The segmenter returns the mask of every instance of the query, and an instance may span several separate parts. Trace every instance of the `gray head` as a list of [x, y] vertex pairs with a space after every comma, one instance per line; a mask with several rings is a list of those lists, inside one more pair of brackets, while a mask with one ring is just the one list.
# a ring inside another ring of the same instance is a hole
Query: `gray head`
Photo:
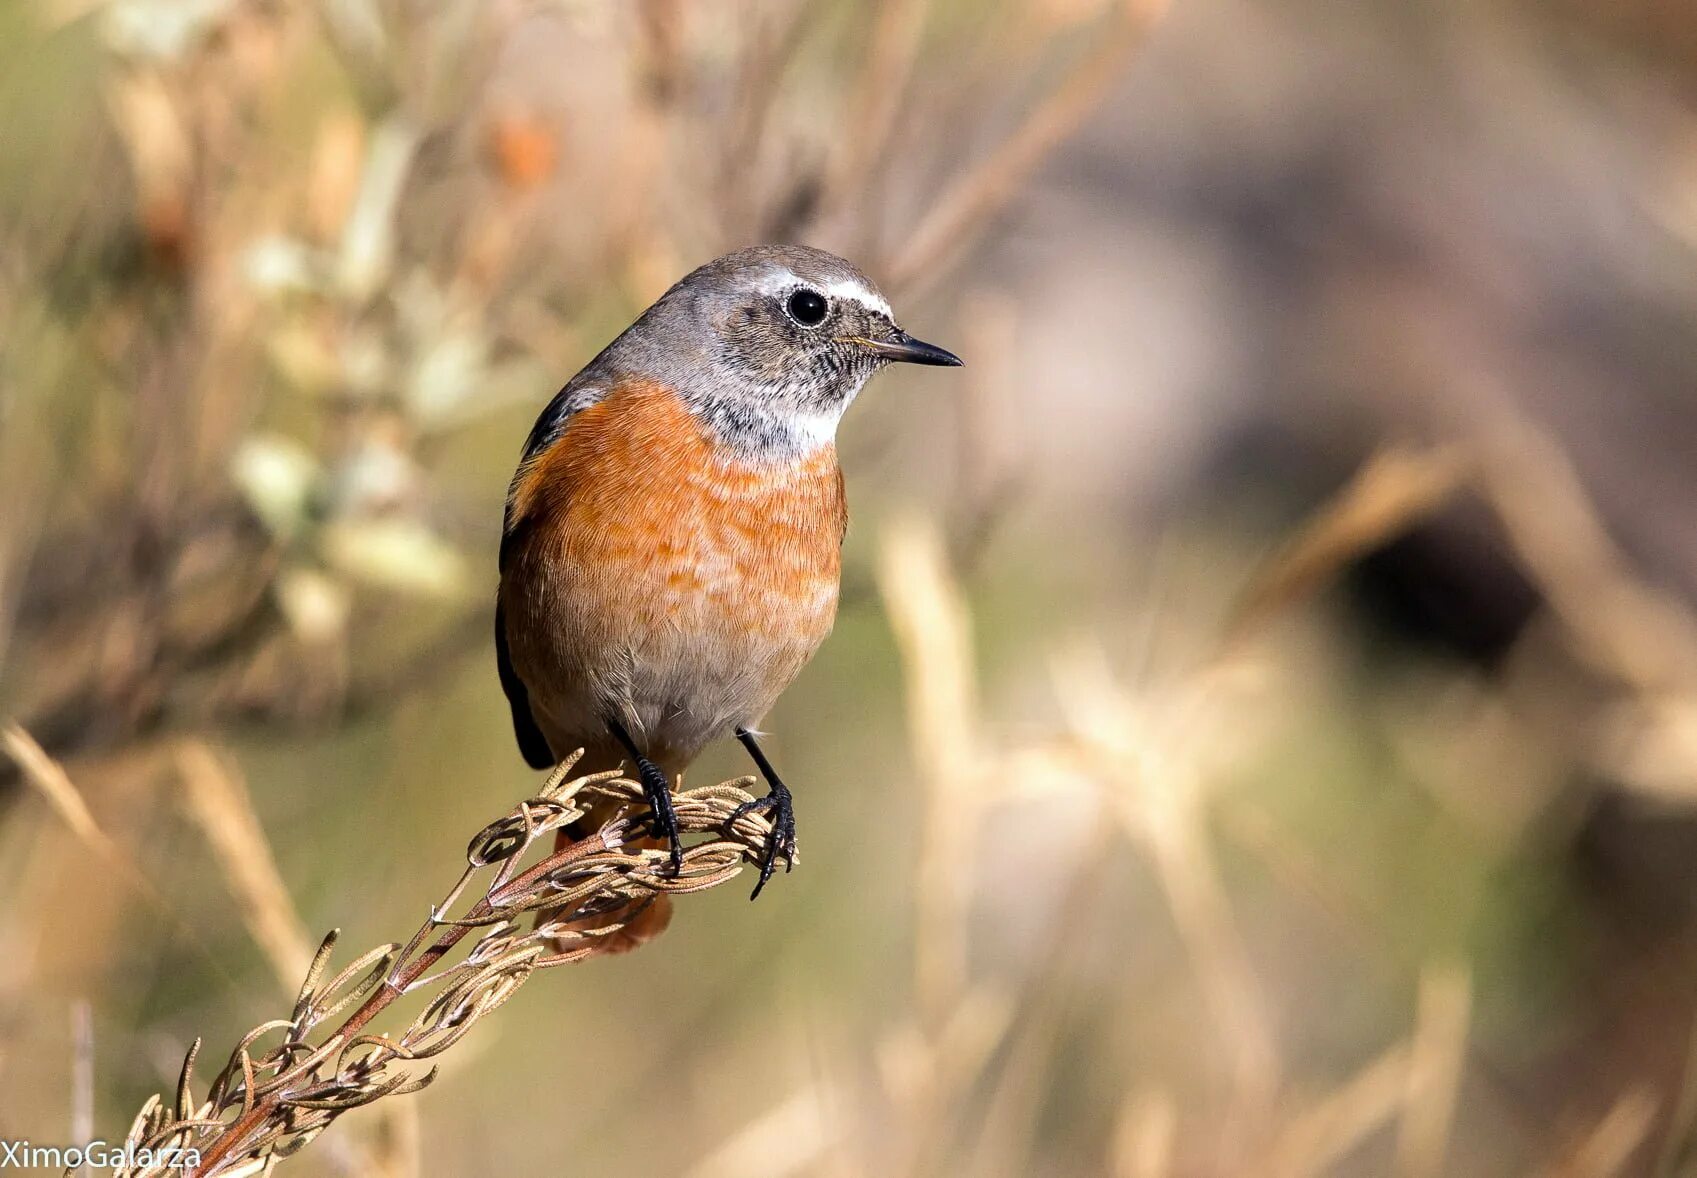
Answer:
[[671, 288], [587, 368], [580, 379], [595, 381], [626, 376], [654, 377], [679, 391], [710, 428], [741, 449], [777, 457], [811, 450], [832, 440], [838, 420], [869, 377], [888, 364], [898, 362], [953, 366], [962, 363], [953, 353], [912, 338], [898, 328], [887, 300], [864, 274], [847, 261], [823, 251], [799, 246], [759, 246], [728, 254], [696, 269]]

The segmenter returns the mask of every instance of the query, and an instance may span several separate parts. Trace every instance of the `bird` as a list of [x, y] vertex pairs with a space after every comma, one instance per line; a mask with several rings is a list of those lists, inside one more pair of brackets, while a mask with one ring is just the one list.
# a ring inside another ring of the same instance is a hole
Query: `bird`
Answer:
[[681, 844], [670, 784], [709, 742], [729, 736], [743, 744], [768, 789], [736, 812], [764, 812], [770, 822], [751, 899], [759, 897], [781, 856], [788, 872], [797, 854], [793, 797], [760, 745], [758, 724], [828, 636], [835, 618], [848, 513], [835, 439], [839, 422], [870, 377], [893, 363], [959, 367], [959, 356], [903, 332], [885, 296], [859, 268], [832, 253], [800, 245], [761, 245], [726, 254], [685, 275], [564, 385], [540, 413], [524, 445], [504, 506], [495, 619], [496, 659], [519, 750], [532, 769], [549, 768], [580, 748], [585, 772], [633, 765], [651, 815], [651, 837], [667, 845], [673, 874], [681, 868]]

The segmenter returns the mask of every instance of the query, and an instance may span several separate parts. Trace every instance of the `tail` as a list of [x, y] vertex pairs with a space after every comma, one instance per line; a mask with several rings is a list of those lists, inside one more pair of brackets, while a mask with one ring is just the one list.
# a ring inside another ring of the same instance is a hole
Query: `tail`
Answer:
[[510, 705], [515, 734], [521, 754], [532, 769], [542, 770], [552, 767], [558, 760], [539, 727], [530, 708], [527, 689], [512, 665], [508, 650], [503, 608], [498, 601], [495, 613], [495, 643], [499, 679]]

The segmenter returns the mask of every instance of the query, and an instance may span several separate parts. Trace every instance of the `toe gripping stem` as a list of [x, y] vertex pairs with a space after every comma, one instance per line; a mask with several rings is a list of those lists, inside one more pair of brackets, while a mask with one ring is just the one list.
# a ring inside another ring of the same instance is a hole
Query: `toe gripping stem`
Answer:
[[681, 870], [682, 862], [681, 832], [672, 798], [670, 783], [661, 769], [640, 752], [621, 723], [615, 719], [608, 719], [608, 727], [634, 760], [639, 781], [643, 789], [644, 798], [652, 814], [651, 830], [654, 837], [664, 839], [669, 846], [671, 871], [675, 875]]
[[786, 873], [792, 869], [796, 852], [796, 827], [791, 793], [772, 767], [752, 732], [740, 727], [735, 734], [747, 749], [769, 786], [769, 793], [764, 797], [752, 799], [738, 806], [731, 816], [731, 822], [750, 812], [763, 812], [769, 814], [770, 828], [760, 862], [759, 877], [749, 899], [757, 899], [774, 872], [777, 859], [780, 854], [784, 857]]

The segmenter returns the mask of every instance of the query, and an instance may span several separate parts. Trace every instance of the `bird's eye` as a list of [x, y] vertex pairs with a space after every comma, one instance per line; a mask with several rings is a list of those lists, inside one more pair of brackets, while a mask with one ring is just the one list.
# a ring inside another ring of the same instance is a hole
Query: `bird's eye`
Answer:
[[790, 296], [786, 305], [789, 316], [800, 325], [806, 327], [816, 327], [825, 320], [828, 310], [827, 299], [817, 291], [805, 287], [796, 290]]

